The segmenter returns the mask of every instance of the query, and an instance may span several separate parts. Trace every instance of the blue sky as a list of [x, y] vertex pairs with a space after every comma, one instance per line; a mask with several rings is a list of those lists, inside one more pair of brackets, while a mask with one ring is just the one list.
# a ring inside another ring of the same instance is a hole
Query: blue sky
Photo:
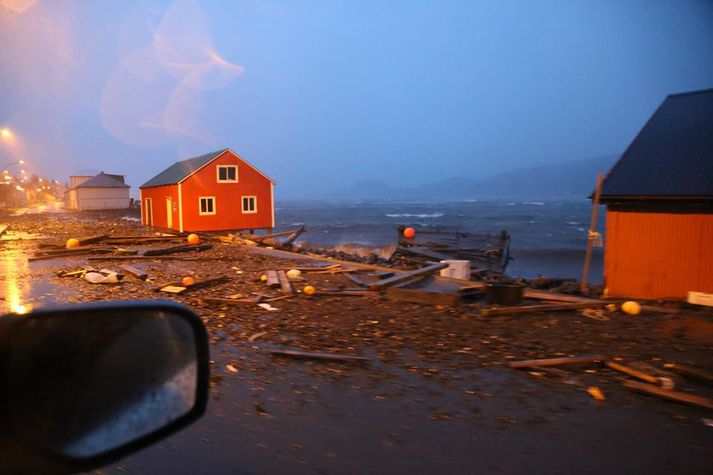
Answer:
[[481, 176], [522, 167], [620, 153], [667, 94], [713, 86], [713, 1], [366, 1], [223, 1], [217, 0], [137, 1], [0, 0], [0, 124], [15, 132], [13, 143], [0, 143], [0, 162], [23, 157], [42, 175], [63, 178], [84, 168], [126, 174], [129, 183], [137, 186], [176, 160], [229, 146], [277, 180], [279, 196], [303, 196], [341, 189], [360, 179], [379, 178], [392, 185], [407, 186], [454, 176]]

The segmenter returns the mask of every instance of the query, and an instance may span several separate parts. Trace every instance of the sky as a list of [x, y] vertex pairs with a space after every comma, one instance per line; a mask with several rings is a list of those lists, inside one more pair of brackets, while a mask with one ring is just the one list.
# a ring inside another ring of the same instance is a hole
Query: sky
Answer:
[[377, 178], [393, 186], [410, 186], [457, 176], [477, 178], [531, 166], [621, 153], [667, 94], [713, 87], [713, 0], [508, 1], [330, 0], [214, 0], [140, 1], [0, 0], [0, 125], [13, 131], [11, 139], [0, 141], [0, 165], [23, 158], [30, 172], [62, 180], [85, 169], [125, 174], [135, 196], [139, 185], [177, 160], [229, 147], [277, 181], [277, 197], [312, 197], [341, 190], [360, 180]]

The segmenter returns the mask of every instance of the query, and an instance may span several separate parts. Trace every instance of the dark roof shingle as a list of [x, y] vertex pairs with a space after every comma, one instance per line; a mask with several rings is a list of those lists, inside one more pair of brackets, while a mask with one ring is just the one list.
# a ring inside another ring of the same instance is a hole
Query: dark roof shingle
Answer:
[[76, 188], [101, 187], [124, 188], [130, 188], [130, 186], [118, 180], [111, 175], [106, 174], [102, 172], [78, 185]]
[[635, 199], [644, 197], [659, 198], [713, 198], [713, 88], [668, 96], [652, 116], [609, 172], [603, 183], [601, 195], [604, 202], [614, 199]]
[[143, 184], [141, 188], [158, 186], [176, 184], [221, 154], [228, 150], [227, 148], [218, 151], [177, 162], [167, 168]]

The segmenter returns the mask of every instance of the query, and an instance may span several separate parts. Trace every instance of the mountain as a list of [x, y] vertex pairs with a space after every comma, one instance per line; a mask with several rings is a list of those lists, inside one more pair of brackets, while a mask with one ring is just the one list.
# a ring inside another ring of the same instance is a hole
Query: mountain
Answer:
[[457, 199], [568, 199], [585, 198], [591, 193], [595, 185], [597, 173], [607, 173], [619, 156], [610, 155], [595, 158], [530, 167], [494, 175], [485, 179], [454, 177], [413, 187], [397, 187], [389, 185], [379, 179], [362, 180], [332, 197], [350, 199], [426, 199], [430, 200]]

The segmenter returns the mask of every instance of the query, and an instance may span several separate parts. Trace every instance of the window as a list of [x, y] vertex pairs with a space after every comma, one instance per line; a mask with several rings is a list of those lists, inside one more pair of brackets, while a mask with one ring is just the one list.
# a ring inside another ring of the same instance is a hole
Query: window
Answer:
[[238, 183], [238, 167], [233, 165], [228, 166], [217, 166], [217, 183]]
[[256, 198], [255, 196], [242, 196], [242, 210], [243, 214], [248, 214], [257, 213]]
[[215, 215], [216, 213], [215, 197], [199, 197], [199, 215]]

